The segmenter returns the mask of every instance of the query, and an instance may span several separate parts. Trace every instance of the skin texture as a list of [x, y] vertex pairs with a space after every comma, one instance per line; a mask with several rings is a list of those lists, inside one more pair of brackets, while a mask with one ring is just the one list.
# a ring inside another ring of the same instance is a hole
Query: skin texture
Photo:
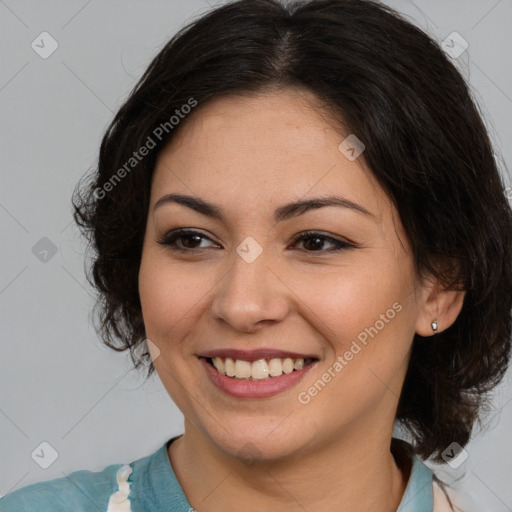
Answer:
[[[439, 332], [451, 325], [462, 308], [463, 293], [444, 290], [433, 278], [420, 281], [414, 270], [412, 254], [395, 207], [364, 165], [364, 153], [352, 162], [337, 148], [348, 134], [320, 113], [318, 100], [307, 91], [286, 89], [249, 96], [218, 98], [194, 111], [182, 124], [177, 135], [158, 157], [153, 182], [139, 277], [139, 289], [147, 337], [160, 351], [153, 361], [162, 383], [185, 417], [185, 434], [168, 448], [170, 461], [191, 505], [199, 511], [246, 510], [396, 511], [409, 477], [397, 467], [390, 446], [397, 403], [405, 375], [414, 333], [430, 337], [432, 319], [437, 318]], [[197, 356], [214, 348], [256, 349], [265, 347], [317, 355], [319, 362], [298, 384], [275, 396], [261, 399], [231, 398], [211, 384]], [[299, 402], [298, 395], [312, 386], [344, 354], [362, 331], [374, 325], [396, 302], [402, 307], [307, 405]], [[348, 208], [329, 206], [277, 223], [272, 219], [274, 209], [289, 202], [334, 194], [342, 196], [372, 212], [373, 217]], [[225, 222], [210, 218], [182, 205], [167, 203], [153, 211], [157, 199], [170, 192], [191, 195], [219, 205], [225, 212]], [[178, 246], [190, 247], [187, 254], [156, 242], [175, 228], [194, 228], [207, 238], [177, 241]], [[295, 243], [296, 236], [307, 229], [356, 245], [332, 253], [333, 244], [309, 239]], [[249, 236], [262, 247], [262, 254], [249, 264], [235, 250]]]

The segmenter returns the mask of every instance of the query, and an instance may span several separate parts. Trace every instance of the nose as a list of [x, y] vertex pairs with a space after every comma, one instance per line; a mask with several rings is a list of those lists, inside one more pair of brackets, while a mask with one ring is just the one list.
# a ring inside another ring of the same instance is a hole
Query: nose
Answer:
[[272, 256], [268, 257], [264, 251], [257, 259], [249, 263], [237, 254], [234, 257], [234, 262], [216, 288], [211, 308], [215, 319], [227, 323], [235, 330], [246, 332], [254, 332], [264, 324], [282, 321], [290, 311], [289, 289], [285, 286], [285, 279], [276, 272], [276, 265], [272, 265]]

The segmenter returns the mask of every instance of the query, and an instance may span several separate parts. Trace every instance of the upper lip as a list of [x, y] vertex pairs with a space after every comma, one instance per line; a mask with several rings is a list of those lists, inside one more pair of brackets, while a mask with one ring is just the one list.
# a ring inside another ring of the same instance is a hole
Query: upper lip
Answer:
[[242, 360], [252, 362], [261, 359], [281, 358], [304, 359], [317, 359], [316, 355], [308, 354], [304, 354], [268, 348], [262, 348], [260, 349], [247, 350], [233, 349], [221, 349], [211, 350], [200, 354], [199, 357], [212, 358], [218, 357], [223, 358], [228, 358]]

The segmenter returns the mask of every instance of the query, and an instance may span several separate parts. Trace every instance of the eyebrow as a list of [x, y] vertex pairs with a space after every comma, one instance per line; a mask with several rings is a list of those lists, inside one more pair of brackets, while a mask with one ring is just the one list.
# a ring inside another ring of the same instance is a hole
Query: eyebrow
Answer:
[[[317, 209], [330, 206], [344, 207], [363, 214], [377, 221], [377, 217], [375, 215], [359, 204], [339, 196], [328, 196], [308, 199], [286, 204], [278, 208], [274, 212], [274, 221], [279, 222], [302, 215], [311, 210]], [[182, 194], [167, 194], [158, 199], [153, 208], [153, 211], [165, 204], [172, 203], [180, 204], [206, 216], [222, 221], [225, 221], [225, 215], [221, 207], [215, 204], [206, 201], [200, 198]]]

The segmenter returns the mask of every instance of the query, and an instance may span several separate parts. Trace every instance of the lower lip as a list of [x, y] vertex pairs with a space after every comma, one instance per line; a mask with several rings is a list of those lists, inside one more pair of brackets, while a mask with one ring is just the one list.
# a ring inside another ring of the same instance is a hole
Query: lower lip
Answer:
[[316, 361], [306, 366], [300, 370], [295, 370], [288, 374], [284, 374], [278, 377], [271, 377], [264, 380], [249, 380], [232, 378], [219, 373], [205, 358], [201, 357], [200, 360], [211, 382], [222, 391], [227, 394], [237, 398], [264, 398], [276, 395], [290, 388], [299, 382], [305, 375], [310, 370], [316, 365]]

